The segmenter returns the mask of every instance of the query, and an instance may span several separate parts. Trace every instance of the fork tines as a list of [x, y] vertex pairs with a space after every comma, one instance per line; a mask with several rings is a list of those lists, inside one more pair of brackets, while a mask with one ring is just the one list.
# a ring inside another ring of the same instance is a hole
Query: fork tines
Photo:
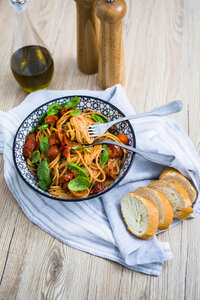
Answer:
[[91, 125], [88, 129], [89, 136], [92, 137], [96, 136], [97, 134], [96, 126]]

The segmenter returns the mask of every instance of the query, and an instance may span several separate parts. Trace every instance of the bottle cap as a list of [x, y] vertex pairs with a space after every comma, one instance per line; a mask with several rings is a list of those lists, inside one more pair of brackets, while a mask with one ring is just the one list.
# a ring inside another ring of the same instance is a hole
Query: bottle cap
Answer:
[[20, 12], [26, 9], [26, 8], [28, 4], [29, 0], [9, 0], [9, 1], [11, 5], [14, 9], [16, 12]]

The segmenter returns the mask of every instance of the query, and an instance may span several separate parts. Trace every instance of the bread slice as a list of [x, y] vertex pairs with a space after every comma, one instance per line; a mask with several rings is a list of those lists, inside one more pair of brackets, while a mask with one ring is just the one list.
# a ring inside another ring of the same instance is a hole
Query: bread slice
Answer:
[[126, 194], [122, 197], [121, 202], [121, 210], [123, 218], [126, 224], [129, 231], [136, 236], [141, 238], [144, 239], [149, 239], [153, 237], [157, 231], [158, 225], [158, 212], [155, 205], [150, 201], [138, 195], [133, 192]]
[[192, 207], [191, 206], [192, 204], [189, 196], [182, 186], [176, 183], [169, 182], [164, 180], [159, 180], [151, 182], [148, 186], [150, 186], [149, 187], [157, 190], [163, 194], [169, 201], [170, 202], [173, 209], [174, 218], [182, 219], [186, 219], [193, 211]]
[[159, 216], [159, 220], [158, 229], [160, 230], [164, 230], [168, 228], [171, 224], [173, 220], [173, 210], [171, 205], [167, 198], [161, 193], [158, 191], [149, 187], [140, 187], [136, 189], [135, 193], [149, 200], [154, 203], [158, 211]]
[[186, 191], [188, 194], [190, 198], [192, 203], [196, 200], [197, 195], [196, 191], [192, 185], [186, 177], [185, 177], [177, 171], [173, 169], [167, 168], [161, 173], [160, 178], [161, 180], [165, 180], [171, 182], [177, 183], [181, 185]]

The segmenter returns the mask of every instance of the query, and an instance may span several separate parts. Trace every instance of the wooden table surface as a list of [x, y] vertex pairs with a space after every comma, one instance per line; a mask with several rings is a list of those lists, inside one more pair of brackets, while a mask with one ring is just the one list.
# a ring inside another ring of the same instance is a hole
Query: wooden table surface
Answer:
[[[2, 154], [0, 160], [0, 183], [1, 187], [0, 200], [0, 299], [107, 299], [200, 299], [200, 218], [185, 221], [168, 231], [159, 235], [158, 240], [170, 242], [173, 255], [173, 259], [165, 263], [159, 277], [149, 276], [129, 270], [114, 262], [88, 254], [66, 246], [30, 222], [22, 211], [6, 185], [3, 174], [4, 170]], [[137, 113], [142, 112], [175, 99], [182, 99], [184, 106], [183, 111], [173, 117], [179, 122], [189, 136], [197, 150], [200, 154], [200, 120], [199, 116], [200, 106], [200, 0], [127, 0], [127, 13], [123, 23], [125, 48], [126, 72], [127, 77], [125, 89], [129, 99]], [[49, 48], [53, 53], [55, 64], [55, 73], [49, 89], [99, 89], [97, 82], [97, 75], [87, 76], [78, 71], [76, 61], [76, 15], [75, 4], [73, 0], [36, 0], [32, 0], [29, 7], [29, 11], [32, 21]], [[27, 94], [18, 85], [12, 76], [9, 63], [11, 54], [14, 26], [12, 9], [9, 5], [7, 0], [0, 0], [0, 110], [6, 111], [21, 103]]]

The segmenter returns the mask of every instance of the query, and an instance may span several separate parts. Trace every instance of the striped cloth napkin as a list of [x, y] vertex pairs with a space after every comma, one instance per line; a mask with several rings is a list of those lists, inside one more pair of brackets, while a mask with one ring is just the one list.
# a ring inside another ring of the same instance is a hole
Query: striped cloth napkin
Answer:
[[[15, 134], [21, 123], [29, 113], [40, 105], [58, 97], [73, 95], [81, 95], [94, 96], [111, 102], [127, 115], [135, 112], [129, 103], [124, 91], [119, 84], [104, 91], [53, 91], [49, 90], [36, 92], [28, 95], [20, 105], [7, 112], [0, 112], [0, 150], [4, 158], [4, 175], [7, 185], [27, 217], [41, 228], [62, 242], [77, 249], [118, 262], [129, 269], [153, 275], [159, 275], [163, 262], [173, 257], [168, 243], [158, 241], [157, 237], [145, 241], [131, 235], [127, 230], [120, 213], [120, 198], [124, 194], [134, 190], [138, 187], [146, 185], [152, 180], [158, 177], [164, 167], [150, 162], [137, 155], [129, 172], [119, 185], [102, 197], [83, 202], [69, 203], [53, 201], [36, 193], [25, 184], [18, 174], [14, 166], [12, 154], [12, 147]], [[172, 166], [192, 180], [197, 189], [200, 190], [200, 161], [196, 152], [189, 139], [181, 128], [173, 119], [153, 117], [149, 117], [131, 121], [137, 137], [137, 148], [151, 151], [174, 154], [177, 158]], [[200, 198], [194, 204], [194, 212], [191, 217], [197, 216], [200, 211]], [[175, 220], [172, 226], [181, 221]]]

